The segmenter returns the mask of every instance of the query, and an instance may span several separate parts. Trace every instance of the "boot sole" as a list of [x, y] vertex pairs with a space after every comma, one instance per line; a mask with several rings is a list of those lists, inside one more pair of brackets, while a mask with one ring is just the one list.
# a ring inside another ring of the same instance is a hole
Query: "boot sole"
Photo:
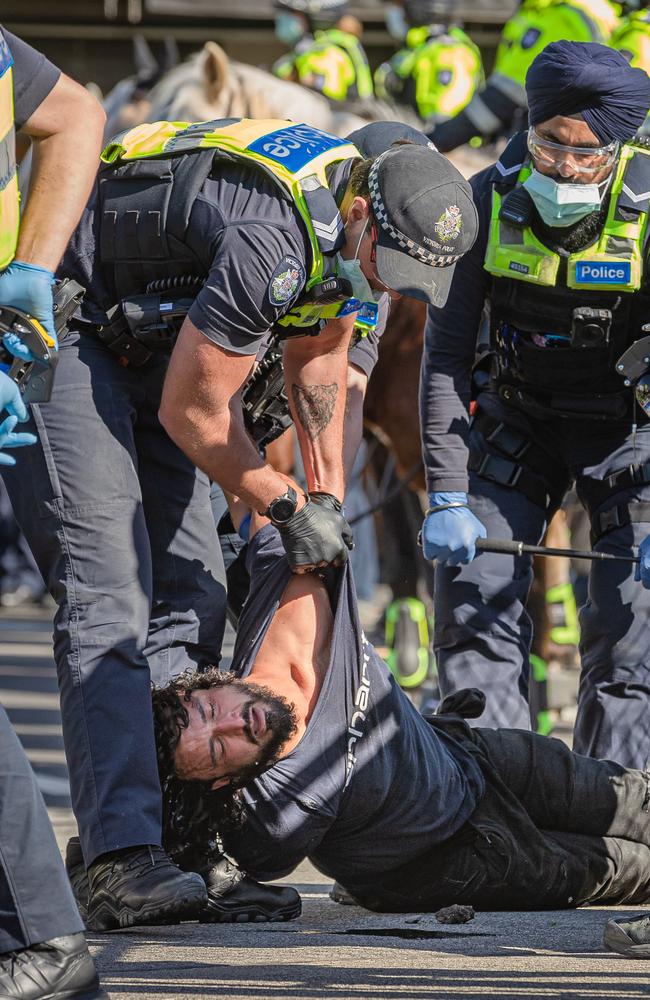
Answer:
[[109, 995], [101, 987], [88, 990], [80, 991], [67, 991], [50, 993], [43, 996], [40, 1000], [110, 1000]]
[[149, 926], [175, 924], [185, 918], [196, 918], [199, 910], [206, 904], [206, 892], [174, 899], [165, 904], [144, 905], [138, 910], [133, 910], [126, 907], [115, 907], [107, 901], [103, 901], [88, 915], [87, 924], [88, 928], [94, 931], [106, 931], [124, 929], [135, 926]]
[[650, 959], [650, 943], [640, 944], [635, 944], [625, 931], [614, 921], [609, 921], [606, 925], [604, 932], [603, 939], [604, 944], [610, 949], [626, 957], [640, 959]]
[[282, 907], [275, 907], [272, 911], [260, 906], [254, 906], [240, 907], [227, 905], [227, 896], [220, 901], [210, 900], [209, 907], [201, 911], [198, 917], [199, 923], [217, 923], [284, 922], [298, 918], [302, 911], [302, 904], [300, 899]]

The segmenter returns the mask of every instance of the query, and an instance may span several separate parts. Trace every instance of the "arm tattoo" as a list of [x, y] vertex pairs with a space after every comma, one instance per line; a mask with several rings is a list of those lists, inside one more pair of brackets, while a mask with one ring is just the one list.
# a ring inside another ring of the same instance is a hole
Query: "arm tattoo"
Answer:
[[335, 383], [327, 385], [300, 385], [292, 383], [292, 395], [295, 407], [301, 424], [311, 435], [313, 439], [317, 438], [328, 425], [332, 417], [338, 394], [338, 385]]

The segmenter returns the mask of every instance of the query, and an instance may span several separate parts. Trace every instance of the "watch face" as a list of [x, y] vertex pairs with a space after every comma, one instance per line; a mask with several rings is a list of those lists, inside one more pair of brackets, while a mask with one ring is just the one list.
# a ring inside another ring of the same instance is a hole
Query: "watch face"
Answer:
[[296, 503], [290, 499], [285, 497], [281, 497], [273, 501], [269, 509], [273, 521], [283, 523], [289, 520], [294, 513], [296, 508]]

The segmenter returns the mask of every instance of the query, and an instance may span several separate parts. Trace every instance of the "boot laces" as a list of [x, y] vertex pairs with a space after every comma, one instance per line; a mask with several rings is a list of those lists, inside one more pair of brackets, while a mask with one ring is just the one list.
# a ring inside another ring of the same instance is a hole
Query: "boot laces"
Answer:
[[132, 857], [125, 859], [124, 869], [135, 874], [143, 874], [155, 868], [176, 868], [160, 846], [148, 845], [147, 847], [134, 853]]
[[31, 965], [35, 957], [33, 953], [34, 946], [31, 948], [14, 951], [0, 957], [0, 969], [7, 974], [13, 979], [22, 966], [27, 966]]

